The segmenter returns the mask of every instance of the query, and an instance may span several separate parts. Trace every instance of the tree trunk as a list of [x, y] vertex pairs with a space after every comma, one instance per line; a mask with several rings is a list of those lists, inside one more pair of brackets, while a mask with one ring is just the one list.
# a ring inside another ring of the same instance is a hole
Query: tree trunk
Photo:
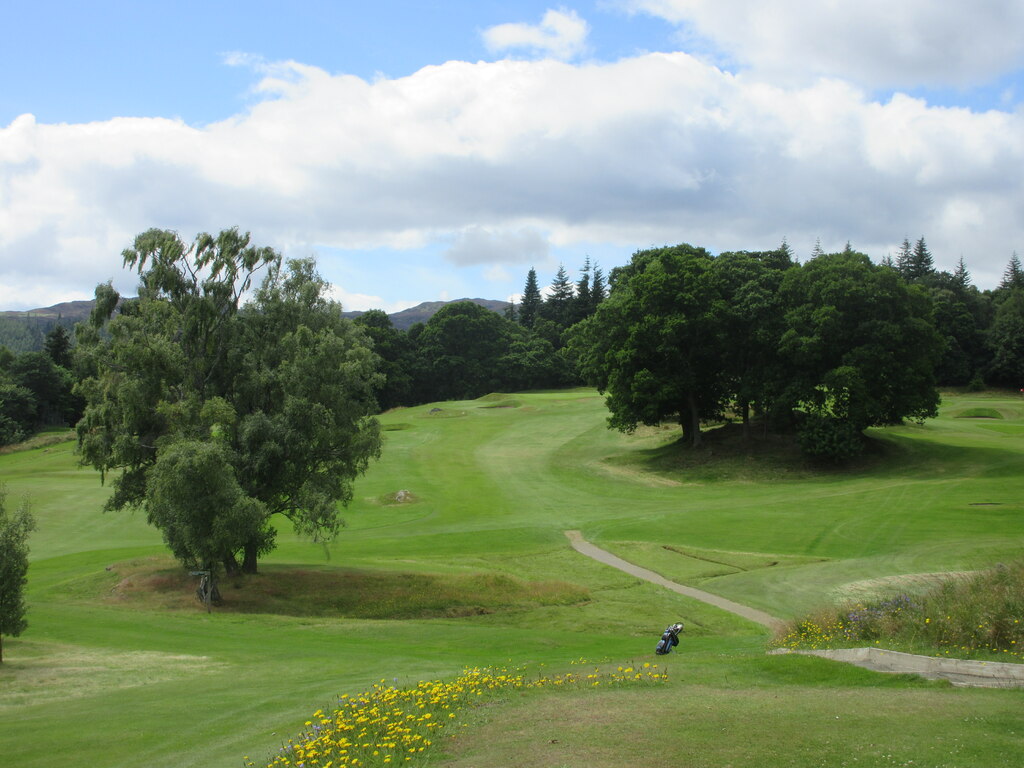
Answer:
[[244, 548], [244, 553], [241, 572], [245, 574], [257, 574], [257, 561], [258, 549], [255, 544], [246, 544]]
[[750, 433], [750, 410], [749, 401], [745, 400], [740, 405], [742, 413], [742, 434], [744, 442], [749, 442], [751, 436]]
[[687, 406], [689, 413], [691, 428], [691, 441], [694, 448], [701, 447], [702, 443], [699, 414], [693, 395], [690, 392], [687, 396]]
[[235, 575], [240, 574], [241, 570], [234, 554], [230, 553], [223, 557], [222, 561], [227, 575]]

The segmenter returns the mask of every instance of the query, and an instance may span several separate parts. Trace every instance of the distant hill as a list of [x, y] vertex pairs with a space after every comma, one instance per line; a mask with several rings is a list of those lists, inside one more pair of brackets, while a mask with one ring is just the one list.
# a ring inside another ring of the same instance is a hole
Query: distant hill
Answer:
[[[43, 341], [47, 332], [58, 322], [72, 330], [76, 323], [88, 319], [94, 304], [94, 300], [84, 300], [59, 303], [50, 307], [21, 311], [0, 311], [0, 344], [17, 353], [42, 349]], [[390, 319], [396, 328], [404, 331], [417, 322], [425, 322], [446, 304], [454, 302], [435, 301], [422, 303], [414, 307], [390, 314]], [[504, 313], [510, 303], [503, 301], [475, 298], [456, 301], [470, 301], [498, 313]], [[364, 313], [360, 311], [344, 312], [346, 317], [354, 318]]]
[[[451, 303], [468, 301], [491, 310], [500, 314], [504, 314], [510, 302], [476, 298], [464, 298], [452, 301], [445, 301], [423, 302], [416, 306], [389, 315], [394, 327], [400, 330], [406, 330], [418, 322], [425, 322], [444, 306]], [[348, 317], [356, 317], [364, 313], [360, 311], [343, 313]]]
[[82, 300], [59, 303], [50, 307], [23, 311], [0, 311], [0, 317], [9, 318], [27, 318], [32, 317], [36, 318], [57, 320], [59, 318], [72, 322], [77, 322], [88, 318], [94, 304], [94, 300]]
[[59, 303], [51, 307], [22, 311], [0, 311], [0, 346], [4, 346], [16, 353], [41, 350], [46, 334], [58, 323], [71, 330], [77, 322], [87, 319], [94, 304], [92, 300]]

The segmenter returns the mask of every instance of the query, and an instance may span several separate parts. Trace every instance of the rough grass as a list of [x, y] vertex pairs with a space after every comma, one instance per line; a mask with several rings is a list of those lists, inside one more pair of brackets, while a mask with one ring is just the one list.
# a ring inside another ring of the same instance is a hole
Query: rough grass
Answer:
[[1024, 661], [1024, 559], [976, 573], [948, 575], [930, 588], [913, 595], [903, 593], [880, 600], [850, 603], [824, 609], [790, 623], [776, 638], [776, 644], [791, 647], [848, 647], [862, 644], [961, 658], [999, 659], [1005, 661]]
[[43, 448], [68, 442], [76, 439], [76, 431], [62, 428], [51, 428], [43, 431], [19, 443], [0, 446], [0, 455]]
[[[303, 568], [270, 565], [255, 575], [221, 577], [218, 583], [223, 601], [216, 611], [226, 613], [397, 620], [476, 616], [505, 611], [522, 611], [541, 606], [568, 606], [584, 604], [591, 598], [587, 589], [562, 581], [525, 581], [496, 573], [436, 574], [323, 567]], [[68, 589], [81, 595], [92, 588], [96, 600], [135, 609], [205, 611], [195, 599], [196, 578], [167, 557], [152, 557], [115, 564]]]

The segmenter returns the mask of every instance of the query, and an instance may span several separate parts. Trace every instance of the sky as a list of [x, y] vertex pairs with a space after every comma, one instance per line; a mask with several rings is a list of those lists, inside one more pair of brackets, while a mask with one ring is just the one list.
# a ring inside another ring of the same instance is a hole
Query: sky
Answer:
[[1024, 9], [1021, 0], [836, 0], [595, 0], [591, 2], [470, 1], [220, 0], [54, 2], [8, 3], [0, 55], [0, 309], [29, 309], [92, 296], [96, 285], [110, 280], [124, 295], [134, 295], [138, 276], [123, 268], [121, 252], [148, 228], [171, 229], [190, 243], [198, 233], [236, 227], [289, 258], [313, 256], [345, 309], [397, 311], [424, 301], [517, 297], [532, 266], [544, 286], [563, 264], [573, 280], [587, 260], [608, 272], [639, 249], [686, 242], [717, 252], [775, 248], [785, 239], [799, 259], [851, 245], [877, 261], [924, 236], [938, 268], [952, 270], [962, 257], [978, 288], [995, 288], [1013, 253], [1024, 253]]

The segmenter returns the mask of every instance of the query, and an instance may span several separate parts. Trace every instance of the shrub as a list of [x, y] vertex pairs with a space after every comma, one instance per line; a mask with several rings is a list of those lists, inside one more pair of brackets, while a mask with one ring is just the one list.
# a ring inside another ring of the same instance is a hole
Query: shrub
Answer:
[[812, 458], [838, 462], [849, 460], [859, 455], [863, 449], [863, 435], [857, 427], [849, 422], [826, 416], [808, 415], [799, 428], [798, 439], [800, 447], [804, 454]]
[[772, 642], [775, 646], [796, 649], [814, 649], [830, 647], [846, 647], [865, 643], [893, 645], [913, 649], [925, 649], [936, 654], [968, 657], [996, 655], [1024, 660], [1024, 560], [1008, 565], [1000, 565], [969, 577], [952, 578], [919, 597], [902, 595], [870, 603], [861, 603], [825, 610], [793, 622]]

